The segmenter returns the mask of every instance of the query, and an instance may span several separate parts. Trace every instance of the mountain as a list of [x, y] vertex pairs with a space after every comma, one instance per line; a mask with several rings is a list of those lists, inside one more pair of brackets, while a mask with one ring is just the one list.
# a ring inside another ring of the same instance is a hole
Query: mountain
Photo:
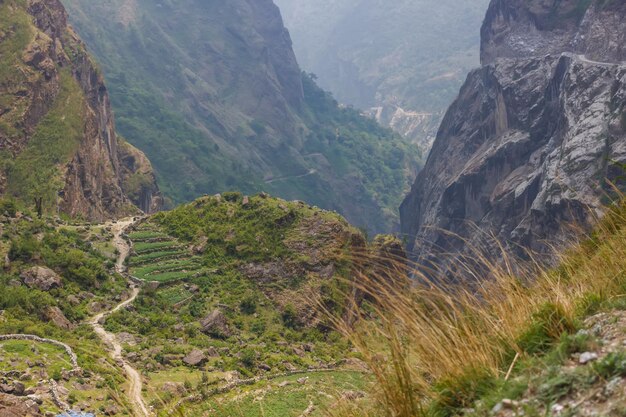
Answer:
[[626, 94], [625, 79], [626, 3], [619, 1], [560, 1], [556, 5], [543, 1], [492, 0], [482, 27], [481, 68], [470, 73], [456, 100], [446, 114], [427, 162], [401, 207], [402, 231], [410, 236], [409, 246], [417, 260], [435, 259], [437, 252], [467, 253], [473, 247], [485, 245], [494, 257], [502, 254], [493, 240], [493, 235], [512, 252], [522, 255], [525, 249], [540, 252], [569, 238], [572, 224], [585, 229], [602, 214], [613, 190], [606, 178], [623, 190], [623, 165], [626, 161]]
[[30, 204], [34, 202], [45, 211], [58, 211], [71, 215], [96, 220], [132, 212], [134, 204], [146, 211], [158, 209], [160, 198], [150, 165], [141, 152], [117, 138], [107, 91], [101, 74], [75, 33], [67, 26], [65, 9], [58, 1], [6, 1], [0, 2], [0, 149], [0, 192], [4, 195], [11, 195]]
[[163, 192], [175, 203], [192, 200], [198, 196], [236, 189], [251, 194], [264, 190], [287, 199], [300, 199], [327, 209], [338, 210], [353, 223], [375, 232], [390, 230], [399, 222], [396, 210], [404, 190], [408, 190], [417, 166], [418, 150], [403, 139], [349, 108], [341, 107], [327, 94], [318, 88], [311, 77], [301, 72], [293, 52], [290, 38], [277, 7], [269, 0], [200, 1], [196, 0], [177, 1], [119, 0], [96, 2], [85, 0], [64, 0], [73, 24], [100, 62], [108, 82], [120, 132], [132, 143], [144, 151], [153, 163]]
[[306, 70], [316, 74], [322, 87], [332, 92], [339, 101], [367, 110], [383, 124], [391, 127], [417, 143], [426, 151], [430, 148], [443, 114], [458, 92], [466, 73], [478, 65], [479, 28], [488, 0], [461, 2], [453, 0], [319, 0], [275, 0], [281, 10], [294, 41], [294, 48], [300, 65]]

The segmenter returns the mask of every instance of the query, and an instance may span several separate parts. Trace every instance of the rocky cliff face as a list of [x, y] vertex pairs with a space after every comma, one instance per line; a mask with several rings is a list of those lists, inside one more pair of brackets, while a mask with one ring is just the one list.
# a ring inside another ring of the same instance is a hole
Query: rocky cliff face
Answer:
[[445, 116], [429, 159], [401, 208], [402, 230], [411, 237], [409, 245], [416, 259], [423, 261], [439, 259], [442, 253], [461, 254], [473, 246], [483, 247], [496, 256], [500, 253], [491, 236], [495, 236], [510, 250], [519, 254], [526, 248], [538, 251], [567, 237], [572, 224], [588, 226], [603, 212], [604, 196], [611, 190], [604, 179], [618, 181], [623, 172], [619, 165], [626, 162], [626, 66], [623, 46], [626, 34], [626, 3], [619, 1], [590, 2], [570, 1], [553, 2], [541, 1], [492, 0], [482, 31], [482, 67], [470, 73], [458, 97]]
[[124, 178], [132, 173], [122, 170], [120, 156], [108, 94], [101, 75], [86, 52], [82, 43], [68, 26], [66, 12], [58, 0], [40, 0], [18, 1], [5, 0], [0, 3], [0, 50], [3, 62], [0, 67], [0, 144], [3, 174], [0, 183], [3, 193], [9, 193], [29, 203], [39, 200], [47, 210], [60, 210], [72, 216], [82, 216], [93, 221], [124, 214], [133, 210], [124, 187]]

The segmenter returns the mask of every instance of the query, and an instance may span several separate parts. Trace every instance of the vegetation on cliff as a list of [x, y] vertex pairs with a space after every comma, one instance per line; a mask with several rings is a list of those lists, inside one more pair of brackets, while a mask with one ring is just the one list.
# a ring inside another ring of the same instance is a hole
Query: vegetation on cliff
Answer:
[[133, 144], [143, 150], [154, 164], [161, 187], [174, 204], [189, 201], [201, 195], [234, 190], [252, 194], [263, 191], [288, 199], [300, 199], [329, 210], [337, 210], [352, 223], [376, 233], [388, 232], [398, 225], [397, 207], [414, 176], [420, 159], [419, 150], [403, 138], [363, 117], [355, 110], [342, 108], [317, 86], [311, 78], [302, 74], [293, 54], [289, 37], [283, 26], [278, 9], [269, 1], [255, 2], [240, 0], [224, 3], [169, 2], [135, 1], [96, 2], [80, 0], [65, 0], [72, 22], [102, 66], [110, 88], [119, 131]]
[[[0, 194], [8, 194], [28, 204], [36, 204], [38, 212], [60, 212], [93, 220], [101, 220], [108, 216], [133, 212], [132, 203], [139, 205], [139, 199], [129, 199], [124, 186], [125, 177], [136, 174], [131, 168], [121, 172], [115, 131], [107, 94], [101, 75], [80, 40], [66, 23], [66, 13], [60, 2], [35, 0], [29, 1], [10, 0], [0, 3], [0, 143]], [[159, 194], [152, 177], [152, 189]]]

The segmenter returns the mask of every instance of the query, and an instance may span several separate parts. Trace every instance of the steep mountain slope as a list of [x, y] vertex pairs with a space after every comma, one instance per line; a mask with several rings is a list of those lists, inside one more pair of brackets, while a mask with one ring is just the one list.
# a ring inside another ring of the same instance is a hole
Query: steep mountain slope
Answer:
[[456, 95], [466, 73], [478, 65], [478, 31], [488, 0], [461, 2], [453, 0], [385, 0], [276, 0], [293, 38], [296, 55], [303, 68], [318, 75], [321, 86], [333, 92], [340, 102], [351, 104], [363, 109], [372, 109], [372, 114], [382, 123], [416, 141], [427, 150], [431, 145], [444, 112]]
[[120, 146], [116, 136], [106, 88], [98, 70], [93, 64], [82, 43], [66, 23], [66, 12], [59, 1], [30, 1], [7, 0], [0, 3], [0, 192], [17, 197], [31, 204], [35, 201], [47, 210], [60, 210], [70, 215], [98, 219], [127, 212], [133, 208], [126, 189], [131, 177], [137, 174], [137, 167], [122, 162], [123, 155], [134, 155], [132, 159], [142, 160], [141, 175], [145, 178], [141, 186], [134, 190], [132, 201], [146, 211], [157, 208], [159, 196], [149, 163], [139, 151], [127, 145]]
[[[611, 189], [604, 179], [620, 182], [626, 157], [626, 68], [624, 52], [626, 37], [626, 3], [619, 1], [562, 1], [555, 4], [543, 1], [492, 0], [482, 30], [482, 68], [471, 72], [457, 99], [444, 118], [429, 159], [401, 208], [402, 230], [410, 237], [410, 245], [418, 259], [432, 259], [437, 251], [462, 252], [493, 234], [512, 250], [520, 253], [525, 248], [541, 251], [547, 243], [556, 243], [567, 236], [570, 222], [587, 227], [603, 210], [604, 197]], [[444, 231], [460, 235], [460, 239]]]
[[417, 151], [396, 135], [363, 118], [353, 110], [340, 108], [322, 92], [308, 76], [303, 76], [291, 48], [291, 41], [277, 8], [270, 0], [199, 1], [195, 0], [154, 2], [146, 0], [115, 0], [104, 2], [65, 0], [75, 27], [101, 62], [112, 91], [112, 101], [117, 112], [119, 129], [129, 141], [144, 150], [155, 166], [163, 190], [175, 202], [188, 201], [203, 194], [235, 189], [250, 193], [264, 190], [288, 199], [302, 199], [325, 208], [338, 210], [354, 223], [374, 231], [389, 230], [397, 220], [394, 204], [399, 201], [396, 193], [407, 187], [416, 167]]

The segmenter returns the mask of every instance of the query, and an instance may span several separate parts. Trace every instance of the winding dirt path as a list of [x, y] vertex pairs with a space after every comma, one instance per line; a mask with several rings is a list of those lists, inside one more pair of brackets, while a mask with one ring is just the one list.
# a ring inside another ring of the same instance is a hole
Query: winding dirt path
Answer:
[[298, 175], [292, 176], [287, 176], [279, 177], [271, 179], [265, 181], [265, 183], [269, 184], [290, 179], [294, 179], [301, 178], [313, 175], [317, 173], [317, 170], [313, 169], [311, 169], [306, 173]]
[[[122, 351], [122, 347], [116, 335], [105, 330], [102, 324], [105, 318], [133, 303], [141, 290], [132, 283], [131, 284], [132, 291], [129, 298], [110, 310], [98, 314], [92, 318], [88, 322], [109, 350], [110, 356], [123, 367], [128, 379], [129, 384], [128, 397], [133, 407], [134, 415], [140, 417], [149, 417], [150, 414], [142, 396], [142, 379], [140, 373], [134, 368], [123, 358]], [[130, 251], [130, 247], [123, 237], [123, 233], [128, 227], [134, 223], [134, 220], [128, 219], [111, 224], [113, 235], [114, 235], [113, 242], [119, 253], [115, 267], [117, 272], [126, 276], [126, 268], [124, 263]]]

